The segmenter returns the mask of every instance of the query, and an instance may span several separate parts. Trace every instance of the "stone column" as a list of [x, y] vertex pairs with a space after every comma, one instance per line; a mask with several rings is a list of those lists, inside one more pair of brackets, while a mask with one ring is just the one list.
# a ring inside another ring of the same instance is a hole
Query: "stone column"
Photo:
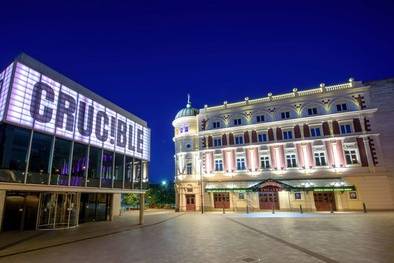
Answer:
[[4, 190], [0, 190], [0, 231], [2, 230], [2, 226], [3, 218], [5, 203], [6, 191]]
[[111, 219], [112, 221], [114, 217], [122, 215], [121, 214], [121, 194], [119, 193], [115, 193], [113, 194], [112, 203], [112, 210]]
[[144, 223], [144, 204], [145, 198], [144, 193], [141, 193], [140, 196], [140, 204], [139, 219], [139, 225], [143, 225]]
[[374, 165], [370, 149], [369, 144], [368, 137], [363, 137], [364, 146], [366, 154], [368, 165], [369, 171], [372, 173], [376, 172], [375, 171]]

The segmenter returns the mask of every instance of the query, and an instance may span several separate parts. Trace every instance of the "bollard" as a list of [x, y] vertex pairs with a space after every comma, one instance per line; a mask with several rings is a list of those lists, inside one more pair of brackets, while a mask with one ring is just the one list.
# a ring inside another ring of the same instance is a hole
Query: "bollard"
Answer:
[[302, 204], [301, 206], [300, 204], [300, 213], [303, 214]]
[[275, 206], [273, 202], [272, 207], [272, 214], [275, 214]]
[[249, 207], [247, 203], [246, 209], [246, 213], [249, 214]]
[[365, 202], [363, 202], [363, 209], [364, 213], [367, 213], [367, 210]]
[[223, 204], [223, 214], [225, 214], [225, 208]]
[[330, 213], [334, 213], [333, 207], [331, 203], [330, 204]]

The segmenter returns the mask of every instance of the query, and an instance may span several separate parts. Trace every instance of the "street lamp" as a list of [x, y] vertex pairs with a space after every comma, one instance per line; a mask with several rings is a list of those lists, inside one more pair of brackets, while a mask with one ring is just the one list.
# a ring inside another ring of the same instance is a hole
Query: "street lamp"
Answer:
[[162, 186], [166, 186], [167, 185], [167, 181], [163, 180], [161, 183]]

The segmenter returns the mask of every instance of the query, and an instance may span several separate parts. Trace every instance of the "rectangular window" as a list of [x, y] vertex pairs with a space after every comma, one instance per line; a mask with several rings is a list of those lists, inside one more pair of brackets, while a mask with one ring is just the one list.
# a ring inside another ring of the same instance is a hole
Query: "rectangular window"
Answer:
[[213, 127], [214, 129], [219, 128], [220, 128], [220, 122], [213, 122]]
[[290, 117], [290, 112], [281, 112], [281, 118], [284, 119], [289, 119]]
[[321, 136], [321, 132], [319, 127], [314, 127], [316, 128], [311, 128], [310, 130], [312, 138], [313, 137], [319, 137]]
[[358, 164], [358, 162], [356, 150], [345, 150], [344, 153], [345, 151], [346, 162], [348, 165], [357, 164]]
[[221, 138], [214, 138], [214, 147], [218, 147], [222, 146], [222, 142]]
[[49, 179], [48, 168], [50, 154], [51, 150], [52, 140], [53, 137], [43, 134], [34, 131], [33, 136], [32, 147], [31, 147], [29, 167], [28, 171], [27, 183], [38, 184], [47, 184]]
[[216, 159], [215, 162], [215, 171], [223, 171], [223, 161], [220, 159]]
[[240, 170], [244, 170], [246, 169], [245, 162], [245, 158], [241, 157], [242, 158], [237, 158], [237, 170], [242, 171]]
[[344, 125], [340, 125], [341, 134], [347, 134], [352, 133], [351, 125], [349, 124], [342, 124]]
[[267, 140], [267, 134], [263, 133], [259, 134], [258, 135], [258, 141], [261, 142], [266, 142]]
[[260, 115], [256, 116], [256, 122], [258, 123], [266, 121], [265, 120], [265, 119], [264, 115]]
[[30, 138], [30, 131], [26, 129], [19, 128], [9, 125], [2, 125], [0, 128], [0, 141], [4, 143], [0, 146], [0, 168], [10, 170], [12, 170], [8, 173], [2, 173], [0, 176], [0, 181], [10, 182], [11, 183], [23, 183], [25, 178], [25, 174], [27, 154], [29, 146]]
[[347, 104], [345, 103], [341, 103], [343, 104], [337, 104], [336, 107], [338, 112], [345, 111], [347, 111]]
[[326, 161], [324, 152], [315, 152], [314, 154], [316, 166], [326, 166]]
[[187, 163], [186, 168], [186, 173], [187, 175], [191, 175], [192, 173], [192, 163]]
[[240, 118], [238, 119], [234, 119], [234, 126], [242, 125], [241, 124], [241, 119]]
[[270, 167], [269, 157], [267, 156], [261, 156], [260, 158], [261, 168], [264, 169], [269, 169]]
[[112, 187], [113, 171], [114, 154], [113, 152], [104, 150], [103, 152], [102, 161], [101, 183], [101, 186], [104, 187], [108, 188]]
[[244, 193], [239, 193], [239, 200], [244, 200]]
[[302, 198], [301, 192], [295, 192], [294, 195], [295, 200], [301, 200]]
[[283, 139], [286, 140], [291, 140], [293, 138], [292, 133], [292, 131], [284, 131], [283, 134]]
[[241, 135], [237, 136], [235, 138], [235, 144], [239, 145], [244, 143], [244, 137]]
[[317, 108], [308, 108], [308, 114], [309, 116], [314, 115], [318, 114], [317, 113]]
[[[98, 187], [100, 182], [101, 161], [102, 157], [102, 149], [97, 148], [90, 145], [89, 158], [88, 175], [87, 186], [92, 187]], [[64, 167], [60, 165], [65, 162], [64, 161], [67, 155], [66, 151], [58, 156], [59, 170], [61, 171], [58, 171], [60, 175], [64, 173], [64, 172], [60, 169]], [[62, 144], [65, 145], [66, 147], [66, 144]], [[56, 148], [56, 143], [55, 146]]]
[[292, 168], [297, 167], [296, 156], [295, 154], [287, 154], [286, 156], [287, 166], [288, 168]]

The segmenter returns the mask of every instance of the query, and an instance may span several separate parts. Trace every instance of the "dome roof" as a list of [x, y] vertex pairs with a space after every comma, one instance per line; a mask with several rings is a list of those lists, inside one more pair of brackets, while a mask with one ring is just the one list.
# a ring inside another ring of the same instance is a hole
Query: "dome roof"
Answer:
[[190, 99], [190, 97], [188, 94], [188, 101], [186, 107], [180, 110], [176, 115], [175, 119], [182, 118], [180, 117], [185, 117], [196, 116], [199, 112], [199, 110], [192, 107]]

